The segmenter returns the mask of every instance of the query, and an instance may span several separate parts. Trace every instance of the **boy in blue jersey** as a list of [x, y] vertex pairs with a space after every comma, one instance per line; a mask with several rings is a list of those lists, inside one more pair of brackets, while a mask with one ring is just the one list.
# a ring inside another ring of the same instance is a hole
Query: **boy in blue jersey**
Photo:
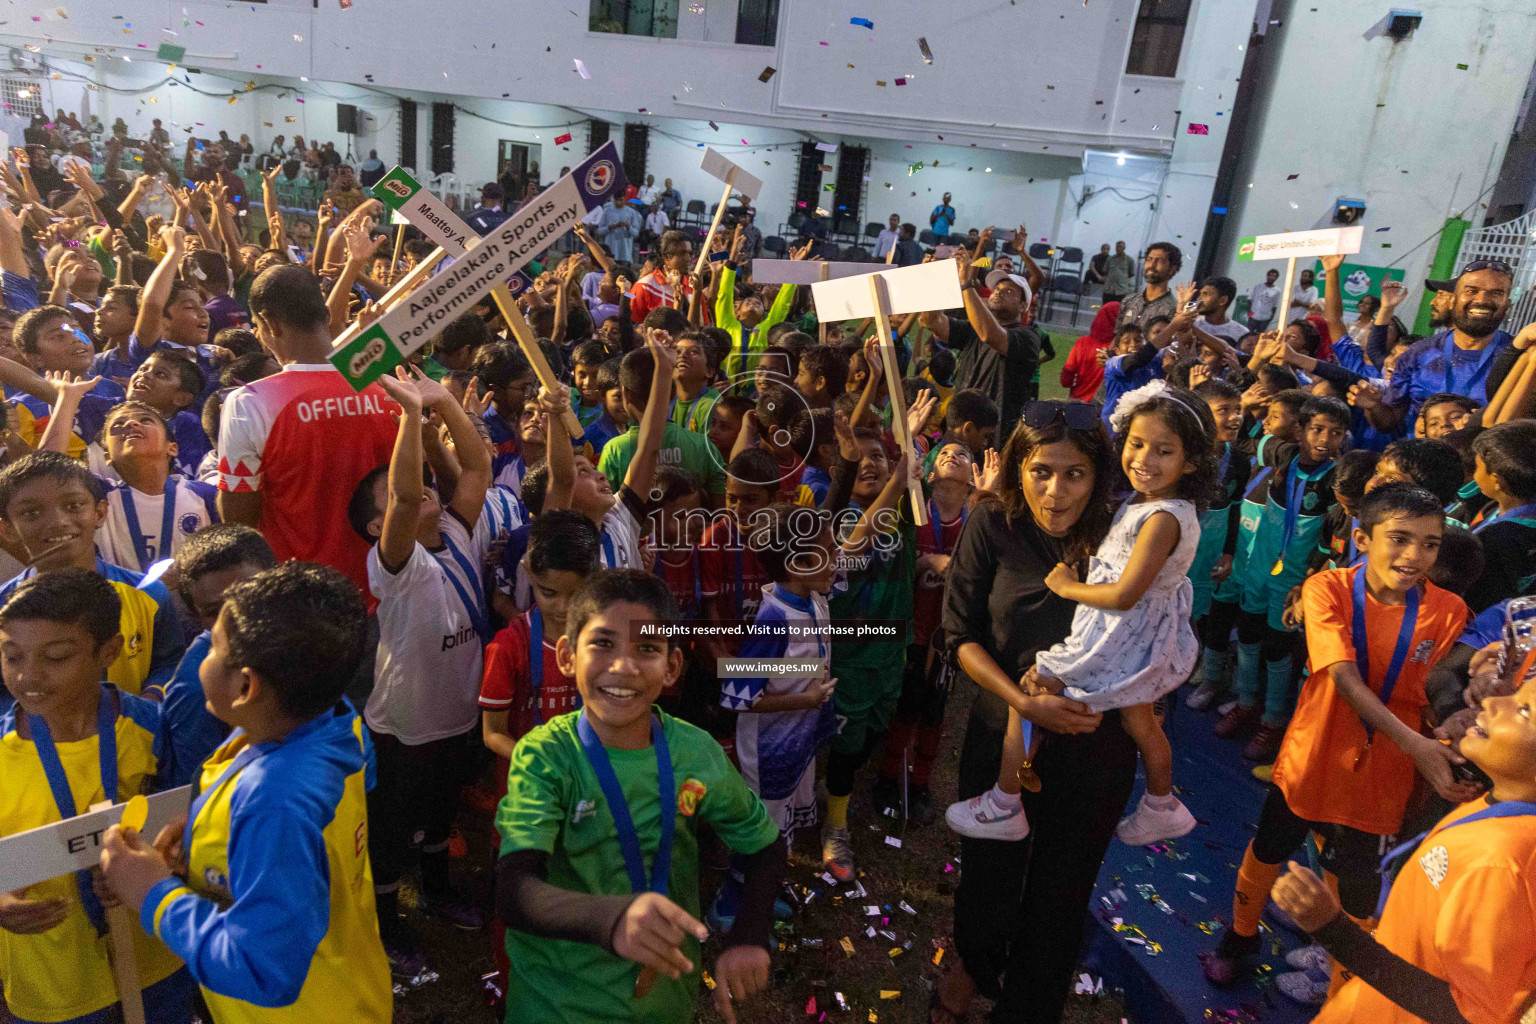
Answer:
[[168, 727], [171, 746], [171, 785], [190, 784], [197, 776], [204, 760], [228, 738], [229, 726], [208, 712], [198, 673], [211, 645], [211, 631], [222, 607], [226, 589], [278, 564], [269, 543], [256, 530], [240, 524], [218, 524], [198, 530], [174, 556], [180, 594], [203, 629], [188, 647], [170, 680], [165, 685], [160, 714]]
[[511, 965], [506, 1021], [687, 1022], [694, 1016], [704, 928], [699, 913], [697, 830], [701, 821], [744, 859], [745, 889], [734, 923], [714, 966], [716, 1008], [727, 1022], [735, 1020], [732, 1004], [769, 984], [773, 902], [785, 867], [785, 847], [762, 805], [709, 734], [652, 707], [661, 690], [674, 683], [682, 667], [683, 651], [665, 637], [641, 635], [642, 624], [675, 621], [678, 612], [663, 580], [638, 570], [615, 570], [590, 576], [571, 602], [557, 652], [561, 670], [576, 681], [584, 710], [553, 719], [524, 736], [514, 750], [508, 790], [495, 818], [502, 840], [497, 871], [497, 908], [508, 925], [507, 950]]
[[199, 674], [209, 709], [234, 732], [204, 765], [185, 829], [167, 828], [152, 848], [137, 834], [114, 827], [105, 835], [102, 870], [108, 885], [171, 950], [185, 960], [217, 1024], [260, 1024], [330, 1020], [387, 1024], [393, 1015], [389, 967], [379, 937], [367, 843], [366, 787], [371, 780], [371, 759], [362, 722], [341, 694], [362, 656], [365, 627], [363, 600], [355, 585], [333, 568], [291, 561], [236, 584], [227, 591]]
[[[0, 836], [8, 836], [82, 814], [99, 801], [117, 802], [152, 791], [163, 779], [166, 752], [160, 712], [154, 704], [101, 683], [103, 672], [115, 661], [123, 639], [119, 631], [119, 601], [110, 583], [84, 569], [62, 569], [27, 581], [0, 608], [0, 663], [15, 689], [17, 704], [0, 716]], [[103, 899], [88, 870], [36, 883], [19, 892], [0, 894], [0, 962], [4, 962], [4, 998], [11, 1016], [22, 1021], [104, 1024], [115, 1017], [118, 995], [107, 953]], [[147, 1018], [158, 1023], [191, 1021], [192, 982], [179, 961], [165, 946], [134, 927], [133, 937]]]
[[476, 353], [471, 366], [481, 388], [488, 390], [492, 396], [492, 404], [483, 415], [495, 453], [493, 460], [493, 480], [500, 481], [503, 476], [511, 473], [513, 464], [520, 454], [520, 423], [524, 405], [536, 392], [537, 387], [531, 365], [515, 343], [499, 341], [481, 347]]
[[[29, 568], [0, 587], [0, 602], [28, 578], [65, 568], [93, 569], [111, 583], [120, 601], [123, 644], [105, 678], [129, 694], [148, 691], [153, 697], [171, 674], [182, 653], [182, 630], [168, 591], [160, 581], [146, 581], [142, 575], [105, 561], [96, 554], [94, 538], [108, 511], [101, 483], [81, 462], [57, 452], [36, 452], [17, 460], [0, 473], [0, 530], [29, 553]], [[0, 702], [9, 705], [9, 694], [0, 694]]]
[[[67, 373], [71, 379], [89, 375], [94, 356], [90, 339], [76, 326], [72, 315], [62, 307], [49, 305], [28, 309], [17, 321], [13, 333], [16, 346], [31, 368], [9, 359], [0, 359], [0, 377], [7, 386], [18, 415], [18, 433], [27, 444], [37, 447], [50, 419], [57, 392], [53, 384], [41, 375], [49, 373]], [[107, 412], [125, 397], [123, 389], [112, 381], [101, 381], [80, 401], [74, 416], [68, 454], [78, 457], [84, 454], [87, 444], [98, 436]]]

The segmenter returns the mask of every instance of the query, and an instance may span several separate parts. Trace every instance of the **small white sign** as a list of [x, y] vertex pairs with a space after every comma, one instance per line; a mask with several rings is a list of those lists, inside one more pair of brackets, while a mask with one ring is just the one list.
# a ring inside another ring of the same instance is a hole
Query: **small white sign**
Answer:
[[[746, 196], [748, 200], [755, 201], [763, 185], [762, 181], [722, 155], [706, 146], [700, 167], [704, 172], [724, 182], [730, 180], [734, 190]], [[733, 170], [735, 174], [734, 179], [727, 178]]]
[[[964, 301], [953, 261], [942, 261], [878, 272], [886, 285], [890, 315], [961, 307]], [[876, 312], [867, 277], [863, 276], [813, 283], [812, 289], [818, 320], [830, 322], [874, 316]]]
[[[121, 819], [126, 803], [120, 804], [12, 835], [0, 840], [0, 891], [10, 892], [79, 870], [98, 867], [104, 833]], [[141, 834], [151, 842], [162, 827], [187, 811], [191, 801], [191, 786], [185, 786], [149, 796], [146, 822]]]
[[[1353, 226], [1256, 236], [1251, 243], [1245, 243], [1240, 247], [1239, 260], [1268, 260], [1354, 254], [1361, 251], [1363, 236], [1363, 226]], [[1241, 250], [1252, 244], [1252, 253], [1246, 253]]]
[[751, 268], [753, 282], [759, 284], [814, 284], [823, 280], [822, 267], [827, 268], [825, 280], [867, 275], [887, 268], [884, 263], [831, 262], [802, 260], [753, 259]]

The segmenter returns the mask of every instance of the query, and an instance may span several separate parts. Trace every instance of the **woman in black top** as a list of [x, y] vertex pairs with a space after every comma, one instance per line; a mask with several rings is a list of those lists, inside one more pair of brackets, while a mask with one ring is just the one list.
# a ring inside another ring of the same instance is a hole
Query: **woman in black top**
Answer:
[[1060, 695], [1027, 696], [1018, 684], [1038, 652], [1067, 637], [1076, 605], [1049, 592], [1043, 580], [1059, 561], [1080, 562], [1097, 547], [1111, 523], [1108, 496], [1117, 463], [1112, 445], [1090, 407], [1081, 403], [1031, 402], [1004, 448], [1001, 497], [978, 506], [961, 534], [948, 571], [942, 625], [962, 670], [981, 687], [970, 712], [959, 768], [959, 798], [983, 794], [996, 780], [1010, 705], [1048, 732], [1034, 763], [1043, 791], [1022, 795], [1032, 834], [1017, 842], [962, 838], [962, 875], [955, 899], [955, 959], [933, 998], [933, 1021], [958, 1020], [977, 991], [997, 1000], [994, 1021], [1058, 1022], [1067, 998], [1096, 874], [1133, 786], [1137, 752], [1114, 711], [1099, 715]]

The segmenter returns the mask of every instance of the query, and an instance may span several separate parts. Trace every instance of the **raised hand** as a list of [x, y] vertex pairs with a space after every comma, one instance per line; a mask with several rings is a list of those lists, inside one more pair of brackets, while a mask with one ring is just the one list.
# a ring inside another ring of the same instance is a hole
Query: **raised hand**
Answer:
[[1363, 380], [1351, 386], [1347, 397], [1348, 403], [1363, 410], [1367, 410], [1381, 407], [1381, 389], [1368, 382]]
[[477, 376], [471, 378], [466, 385], [463, 403], [464, 410], [473, 418], [482, 417], [490, 405], [493, 399], [493, 391], [487, 390], [483, 396], [479, 394], [479, 382]]
[[972, 481], [976, 490], [992, 493], [996, 493], [1002, 474], [1001, 459], [996, 449], [988, 448], [985, 452], [981, 463], [972, 465]]
[[184, 250], [187, 237], [185, 228], [178, 224], [173, 226], [162, 227], [159, 234], [162, 249], [168, 254], [172, 252], [180, 252]]
[[1330, 272], [1336, 270], [1341, 267], [1346, 257], [1341, 254], [1319, 256], [1319, 259], [1325, 271]]
[[834, 432], [838, 445], [840, 457], [845, 461], [852, 462], [856, 464], [863, 459], [863, 451], [846, 413], [838, 411], [834, 413]]
[[47, 371], [44, 375], [59, 393], [59, 398], [69, 398], [78, 403], [79, 398], [87, 394], [99, 384], [102, 378], [98, 375], [88, 378], [75, 377], [66, 371]]
[[1404, 301], [1407, 296], [1407, 290], [1403, 282], [1392, 280], [1381, 283], [1381, 303], [1383, 310], [1389, 313]]
[[791, 250], [790, 255], [791, 260], [799, 261], [807, 258], [815, 244], [815, 240], [811, 239], [806, 241], [804, 245], [797, 250]]
[[1174, 288], [1177, 305], [1181, 311], [1185, 305], [1193, 299], [1197, 291], [1194, 281], [1178, 283]]

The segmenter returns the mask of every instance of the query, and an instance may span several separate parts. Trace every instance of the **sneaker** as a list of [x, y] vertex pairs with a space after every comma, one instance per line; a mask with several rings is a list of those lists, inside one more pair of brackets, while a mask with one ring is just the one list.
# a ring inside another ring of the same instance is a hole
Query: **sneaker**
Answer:
[[1276, 985], [1283, 994], [1298, 1004], [1309, 1006], [1320, 1006], [1325, 1000], [1330, 984], [1330, 972], [1326, 970], [1320, 971], [1310, 969], [1280, 974], [1275, 979]]
[[934, 805], [930, 794], [926, 786], [920, 787], [914, 786], [909, 790], [908, 803], [909, 821], [920, 826], [927, 826], [932, 824], [937, 820], [938, 812]]
[[1309, 945], [1292, 950], [1286, 954], [1285, 960], [1288, 965], [1300, 971], [1320, 970], [1326, 973], [1331, 972], [1332, 959], [1323, 947], [1319, 945]]
[[1222, 987], [1232, 984], [1244, 973], [1244, 961], [1259, 952], [1261, 938], [1257, 935], [1244, 937], [1228, 930], [1223, 935], [1216, 949], [1201, 952], [1198, 957], [1202, 971], [1209, 982], [1215, 986]]
[[847, 827], [838, 828], [828, 825], [823, 831], [823, 865], [840, 883], [854, 879], [853, 853], [851, 842], [851, 833]]
[[486, 915], [479, 907], [447, 898], [434, 898], [423, 895], [418, 898], [417, 909], [425, 915], [434, 917], [461, 931], [472, 932], [481, 930], [486, 925]]
[[1285, 726], [1278, 726], [1262, 723], [1257, 732], [1245, 746], [1242, 755], [1247, 760], [1263, 764], [1272, 763], [1278, 754], [1285, 732]]
[[416, 977], [427, 969], [427, 963], [423, 953], [413, 944], [384, 941], [384, 947], [390, 966], [391, 974], [395, 979], [407, 981]]
[[1022, 840], [1028, 836], [1030, 828], [1021, 804], [1015, 804], [1010, 808], [999, 812], [989, 797], [990, 791], [979, 796], [949, 805], [945, 813], [946, 822], [951, 830], [962, 836], [973, 838], [1013, 841]]
[[1195, 818], [1183, 803], [1174, 798], [1174, 807], [1160, 809], [1150, 805], [1148, 796], [1144, 794], [1135, 811], [1119, 823], [1116, 832], [1121, 841], [1130, 846], [1142, 846], [1188, 834], [1196, 825]]
[[1228, 739], [1250, 734], [1260, 727], [1262, 716], [1262, 710], [1259, 706], [1247, 707], [1239, 704], [1219, 719], [1212, 730], [1219, 738]]
[[1220, 699], [1226, 693], [1227, 687], [1202, 682], [1189, 697], [1185, 702], [1186, 707], [1194, 711], [1204, 712], [1217, 704]]

